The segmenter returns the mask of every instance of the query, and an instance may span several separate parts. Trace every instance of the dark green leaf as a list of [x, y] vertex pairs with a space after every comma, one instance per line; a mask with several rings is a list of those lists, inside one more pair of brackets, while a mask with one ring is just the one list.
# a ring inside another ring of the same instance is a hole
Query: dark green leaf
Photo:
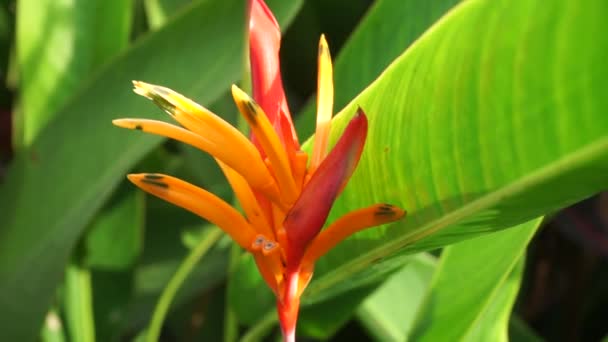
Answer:
[[523, 319], [516, 315], [513, 315], [510, 320], [509, 327], [509, 340], [513, 342], [541, 342], [544, 340], [538, 336], [527, 324]]
[[239, 77], [243, 42], [243, 1], [232, 0], [223, 2], [207, 1], [201, 2], [160, 30], [148, 36], [110, 65], [82, 90], [45, 129], [30, 149], [14, 161], [0, 190], [0, 212], [3, 216], [3, 226], [0, 235], [0, 306], [4, 309], [0, 318], [0, 333], [5, 340], [31, 340], [40, 325], [70, 251], [81, 232], [93, 215], [135, 162], [159, 143], [161, 139], [116, 128], [111, 125], [110, 120], [124, 115], [139, 116], [152, 112], [157, 113], [149, 117], [161, 117], [149, 102], [129, 91], [131, 79], [140, 79], [169, 86], [203, 103], [212, 102], [228, 85]]
[[141, 252], [144, 220], [144, 194], [135, 189], [127, 189], [131, 185], [124, 184], [125, 188], [112, 198], [108, 205], [96, 218], [93, 225], [85, 238], [86, 251], [85, 256], [87, 265], [92, 268], [110, 270], [123, 270], [132, 266]]

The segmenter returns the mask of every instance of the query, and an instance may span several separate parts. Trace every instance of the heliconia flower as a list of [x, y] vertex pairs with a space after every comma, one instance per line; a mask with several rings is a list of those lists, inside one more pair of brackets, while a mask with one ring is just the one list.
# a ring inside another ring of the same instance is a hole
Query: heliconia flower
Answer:
[[333, 106], [333, 74], [330, 52], [324, 36], [320, 38], [318, 59], [319, 60], [316, 133], [311, 157], [301, 149], [291, 118], [281, 80], [279, 60], [280, 34], [278, 24], [263, 0], [249, 0], [249, 35], [253, 98], [233, 84], [232, 94], [238, 108], [252, 129], [250, 139], [211, 111], [170, 89], [134, 80], [135, 92], [150, 99], [179, 123], [182, 127], [160, 121], [141, 119], [117, 119], [112, 122], [118, 126], [164, 136], [189, 144], [213, 156], [226, 176], [242, 208], [243, 214], [210, 192], [189, 183], [167, 175], [150, 173], [128, 175], [128, 179], [143, 190], [192, 212], [216, 225], [231, 237], [236, 243], [252, 255], [263, 278], [277, 298], [277, 309], [285, 342], [294, 340], [300, 297], [312, 277], [315, 262], [344, 239], [363, 229], [399, 220], [406, 214], [402, 209], [388, 204], [378, 204], [350, 212], [323, 229], [332, 205], [345, 186], [356, 168], [364, 148], [368, 125], [366, 116], [361, 108], [348, 124], [338, 141], [328, 154], [327, 149]]

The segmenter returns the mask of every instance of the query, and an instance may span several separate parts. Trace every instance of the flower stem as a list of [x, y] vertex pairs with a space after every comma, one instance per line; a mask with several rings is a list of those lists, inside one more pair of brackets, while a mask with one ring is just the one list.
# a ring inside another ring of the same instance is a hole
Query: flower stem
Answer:
[[277, 322], [278, 318], [275, 310], [272, 310], [267, 313], [254, 325], [244, 334], [240, 340], [240, 342], [253, 342], [260, 341], [264, 338]]
[[[236, 314], [231, 307], [230, 296], [228, 295], [228, 291], [226, 291], [225, 299], [225, 303], [224, 326], [224, 342], [236, 342], [238, 335], [238, 319]], [[229, 260], [227, 279], [227, 283], [234, 281], [233, 274], [238, 264], [238, 261], [241, 255], [241, 249], [236, 243], [232, 243]]]
[[222, 231], [214, 227], [210, 232], [208, 232], [182, 262], [179, 266], [176, 272], [172, 277], [167, 285], [164, 289], [157, 303], [149, 326], [147, 330], [145, 342], [156, 342], [158, 341], [164, 319], [170, 307], [172, 301], [180, 287], [196, 265], [200, 260], [219, 239], [222, 235]]

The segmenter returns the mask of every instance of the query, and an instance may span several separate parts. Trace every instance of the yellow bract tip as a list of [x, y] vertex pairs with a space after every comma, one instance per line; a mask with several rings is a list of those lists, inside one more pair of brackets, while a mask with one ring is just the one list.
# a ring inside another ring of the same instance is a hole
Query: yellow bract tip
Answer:
[[141, 81], [137, 81], [135, 80], [133, 81], [132, 81], [134, 88], [133, 90], [136, 94], [152, 99], [151, 93], [152, 85], [149, 84]]
[[233, 97], [238, 108], [249, 124], [253, 133], [258, 140], [262, 148], [268, 157], [284, 200], [285, 204], [292, 204], [297, 199], [297, 189], [287, 154], [280, 138], [261, 107], [247, 94], [234, 84], [231, 89]]
[[135, 127], [131, 119], [114, 119], [113, 121], [112, 119], [112, 124], [118, 127], [130, 129], [135, 129]]
[[334, 95], [333, 86], [333, 68], [329, 48], [324, 35], [322, 34], [319, 42], [318, 61], [317, 104], [317, 113], [316, 128], [314, 144], [310, 167], [310, 170], [315, 170], [326, 155], [327, 151], [328, 136], [329, 134], [333, 108], [333, 99]]
[[322, 33], [320, 37], [320, 41], [319, 44], [322, 45], [326, 46], [328, 45], [324, 34]]

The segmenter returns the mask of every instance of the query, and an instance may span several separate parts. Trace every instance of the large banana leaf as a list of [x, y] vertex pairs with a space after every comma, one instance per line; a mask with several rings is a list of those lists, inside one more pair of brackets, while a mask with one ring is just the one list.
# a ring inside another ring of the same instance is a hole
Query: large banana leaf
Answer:
[[604, 93], [608, 86], [608, 36], [602, 33], [608, 28], [602, 15], [608, 10], [608, 3], [600, 0], [568, 0], [556, 2], [521, 0], [471, 1], [460, 4], [433, 26], [342, 111], [334, 121], [332, 136], [335, 140], [359, 105], [368, 113], [370, 125], [365, 151], [356, 173], [335, 206], [329, 221], [350, 210], [377, 202], [388, 202], [404, 207], [410, 213], [404, 221], [385, 227], [366, 231], [343, 243], [318, 262], [315, 278], [308, 289], [304, 301], [310, 303], [348, 289], [381, 273], [406, 254], [447, 245], [488, 232], [504, 229], [566, 206], [608, 187], [608, 98]]
[[411, 341], [507, 341], [508, 324], [513, 304], [518, 291], [523, 269], [524, 254], [530, 240], [543, 219], [535, 219], [510, 229], [504, 230], [465, 241], [445, 248], [428, 292], [420, 308], [413, 328], [410, 335]]
[[31, 148], [14, 161], [0, 190], [0, 209], [3, 219], [0, 235], [0, 305], [3, 309], [0, 315], [0, 340], [29, 341], [38, 333], [44, 312], [50, 303], [53, 292], [72, 247], [88, 221], [133, 164], [162, 140], [157, 138], [117, 129], [110, 124], [111, 119], [125, 115], [136, 116], [152, 111], [149, 102], [131, 93], [130, 84], [131, 79], [144, 79], [151, 82], [165, 84], [205, 103], [211, 102], [221, 94], [224, 88], [239, 77], [242, 58], [244, 5], [240, 0], [222, 1], [200, 1], [162, 29], [148, 36], [106, 68], [69, 103], [39, 136]]

